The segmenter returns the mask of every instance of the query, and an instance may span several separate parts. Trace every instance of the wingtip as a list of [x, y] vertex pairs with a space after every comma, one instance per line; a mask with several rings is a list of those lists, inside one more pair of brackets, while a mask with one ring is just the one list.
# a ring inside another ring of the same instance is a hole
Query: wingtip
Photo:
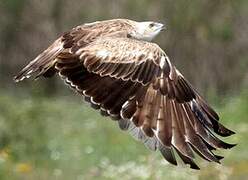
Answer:
[[177, 166], [177, 162], [172, 148], [170, 147], [163, 146], [160, 142], [158, 149], [159, 148], [160, 151], [162, 155], [165, 159], [166, 160], [171, 164]]
[[224, 157], [219, 155], [215, 155], [215, 156], [220, 162]]
[[13, 81], [16, 83], [20, 82], [19, 81], [15, 75], [13, 78]]
[[34, 71], [32, 68], [30, 71], [29, 66], [28, 64], [27, 66], [20, 71], [17, 75], [15, 75], [13, 79], [16, 83], [24, 80], [25, 79], [32, 77], [31, 76], [34, 72]]
[[15, 76], [14, 75], [13, 80], [16, 84], [17, 83], [23, 80], [24, 78], [25, 80], [25, 77]]
[[235, 132], [229, 129], [225, 129], [224, 132], [222, 128], [219, 132], [222, 137], [226, 137], [236, 134]]
[[229, 134], [232, 135], [236, 134], [237, 133], [231, 130], [228, 131], [230, 131]]
[[230, 149], [236, 146], [237, 145], [239, 144], [229, 144], [229, 149]]
[[196, 170], [200, 170], [200, 167], [195, 164], [190, 164], [190, 168]]
[[21, 74], [14, 76], [13, 80], [15, 80], [13, 81], [17, 83], [24, 80], [25, 79], [30, 78], [31, 75], [29, 74], [25, 75]]

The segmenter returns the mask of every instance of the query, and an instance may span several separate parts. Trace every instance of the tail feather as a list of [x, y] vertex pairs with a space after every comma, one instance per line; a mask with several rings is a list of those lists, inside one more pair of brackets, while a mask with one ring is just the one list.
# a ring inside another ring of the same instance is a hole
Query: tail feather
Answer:
[[17, 74], [14, 78], [15, 82], [18, 82], [30, 77], [33, 76], [36, 78], [37, 78], [45, 73], [54, 65], [56, 57], [62, 52], [63, 48], [63, 41], [62, 43], [61, 39], [58, 39], [47, 49], [44, 51], [32, 61]]

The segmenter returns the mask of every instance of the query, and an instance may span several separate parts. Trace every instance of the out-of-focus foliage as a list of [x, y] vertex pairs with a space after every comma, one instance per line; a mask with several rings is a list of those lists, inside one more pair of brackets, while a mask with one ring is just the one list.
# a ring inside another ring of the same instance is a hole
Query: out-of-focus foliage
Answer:
[[[248, 64], [248, 55], [247, 51], [248, 47], [248, 25], [247, 21], [248, 13], [248, 1], [244, 0], [214, 0], [182, 0], [178, 1], [166, 0], [158, 0], [154, 1], [142, 0], [75, 0], [71, 1], [67, 0], [0, 0], [0, 61], [0, 72], [2, 80], [1, 86], [5, 87], [13, 87], [9, 83], [12, 79], [13, 74], [36, 56], [63, 32], [68, 30], [77, 25], [87, 22], [92, 22], [98, 20], [117, 18], [128, 18], [140, 21], [147, 20], [166, 22], [168, 29], [159, 36], [156, 41], [168, 54], [171, 59], [192, 83], [199, 89], [205, 93], [212, 94], [217, 94], [229, 92], [233, 90], [237, 92], [242, 85], [248, 81], [248, 76], [247, 72]], [[54, 86], [58, 88], [59, 84], [52, 81], [47, 81], [42, 85], [46, 85], [47, 91], [56, 93]], [[50, 84], [54, 84], [52, 88]]]
[[[248, 172], [248, 166], [247, 141], [248, 137], [247, 124], [248, 96], [247, 92], [248, 82], [248, 0], [155, 0], [13, 0], [0, 0], [0, 154], [0, 179], [121, 179], [183, 179], [246, 179]], [[167, 31], [161, 33], [155, 41], [165, 50], [171, 60], [199, 91], [206, 95], [218, 108], [221, 113], [221, 121], [238, 133], [227, 140], [240, 144], [230, 151], [220, 151], [225, 157], [223, 165], [209, 164], [199, 160], [202, 171], [194, 171], [184, 167], [175, 168], [164, 161], [159, 153], [153, 153], [149, 151], [141, 144], [125, 133], [120, 131], [115, 122], [101, 116], [93, 110], [86, 106], [68, 90], [58, 78], [47, 79], [33, 82], [27, 81], [17, 84], [13, 84], [12, 77], [17, 71], [35, 57], [62, 33], [79, 24], [113, 18], [130, 18], [138, 21], [151, 20], [167, 23]]]

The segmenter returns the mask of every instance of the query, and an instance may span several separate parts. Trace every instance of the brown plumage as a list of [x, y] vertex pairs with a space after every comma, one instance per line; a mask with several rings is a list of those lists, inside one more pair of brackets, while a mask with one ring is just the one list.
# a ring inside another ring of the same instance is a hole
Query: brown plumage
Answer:
[[52, 45], [34, 60], [27, 65], [15, 78], [17, 82], [32, 76], [38, 77], [42, 75], [46, 77], [49, 77], [56, 73], [70, 86], [77, 92], [85, 97], [85, 100], [89, 102], [93, 108], [99, 109], [102, 115], [110, 116], [112, 119], [117, 120], [121, 129], [129, 131], [132, 136], [141, 141], [151, 150], [159, 149], [166, 160], [173, 164], [177, 164], [174, 153], [176, 151], [185, 164], [190, 164], [190, 168], [200, 169], [194, 162], [195, 154], [196, 153], [208, 161], [218, 162], [222, 157], [214, 154], [212, 151], [218, 148], [222, 148], [226, 149], [235, 146], [220, 140], [215, 134], [222, 136], [228, 136], [235, 133], [219, 123], [219, 118], [217, 114], [203, 99], [199, 94], [175, 67], [161, 48], [157, 45], [148, 41], [158, 34], [158, 29], [153, 29], [156, 26], [162, 29], [161, 23], [151, 24], [155, 22], [143, 22], [139, 23], [134, 21], [122, 19], [116, 20], [103, 21], [79, 26], [66, 33], [55, 41]]

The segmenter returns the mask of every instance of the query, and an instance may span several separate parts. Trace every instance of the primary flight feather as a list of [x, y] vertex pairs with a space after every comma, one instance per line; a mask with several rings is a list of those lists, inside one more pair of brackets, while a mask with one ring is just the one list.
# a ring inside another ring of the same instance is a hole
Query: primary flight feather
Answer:
[[213, 150], [220, 148], [228, 149], [235, 145], [226, 143], [219, 139], [215, 134], [225, 137], [235, 133], [219, 123], [219, 118], [217, 114], [205, 101], [170, 61], [168, 57], [165, 53], [157, 44], [150, 42], [156, 36], [164, 29], [164, 25], [156, 22], [138, 22], [126, 19], [112, 19], [114, 20], [100, 21], [81, 25], [65, 33], [60, 37], [49, 47], [36, 58], [27, 65], [14, 79], [18, 82], [26, 78], [33, 76], [37, 78], [41, 76], [48, 77], [58, 74], [68, 85], [84, 97], [91, 105], [94, 109], [99, 109], [102, 115], [109, 116], [113, 119], [117, 120], [121, 129], [129, 131], [132, 136], [141, 141], [151, 150], [159, 150], [167, 161], [176, 165], [177, 162], [173, 152], [176, 151], [185, 164], [189, 164], [191, 168], [200, 169], [193, 160], [196, 153], [208, 161], [218, 162], [222, 157], [214, 154]]

